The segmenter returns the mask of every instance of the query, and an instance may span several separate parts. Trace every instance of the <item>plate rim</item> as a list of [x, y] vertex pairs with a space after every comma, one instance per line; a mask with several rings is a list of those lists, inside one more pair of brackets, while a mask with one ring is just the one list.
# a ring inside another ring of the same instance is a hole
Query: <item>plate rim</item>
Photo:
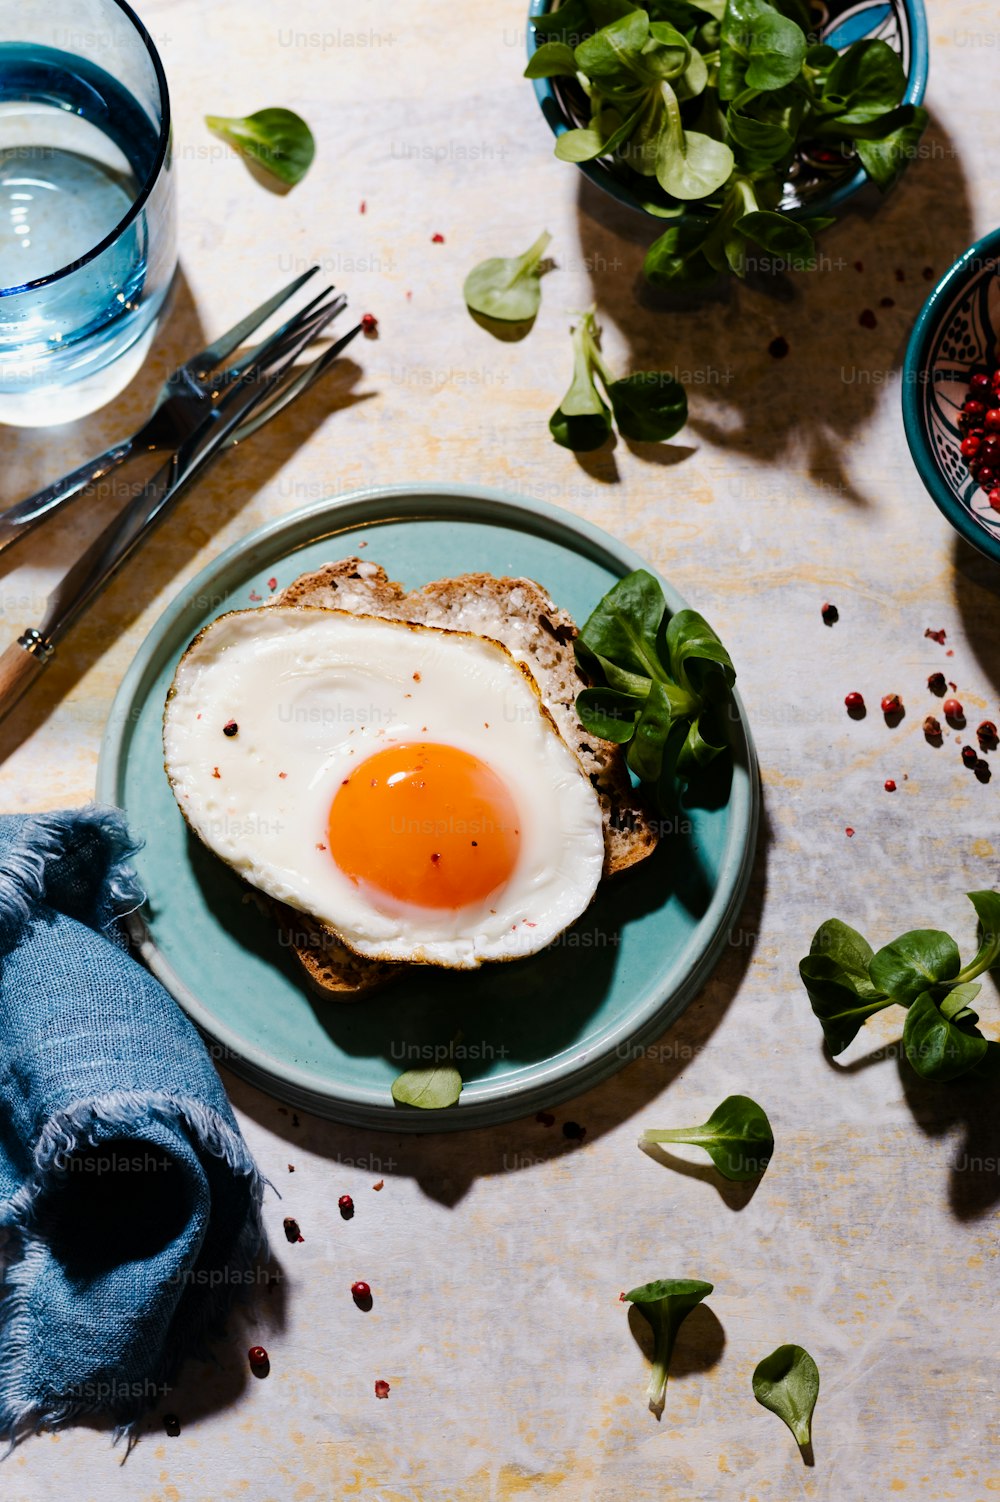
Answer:
[[[732, 923], [745, 901], [757, 850], [761, 796], [757, 757], [742, 700], [734, 693], [744, 765], [737, 761], [732, 796], [733, 820], [721, 861], [722, 875], [685, 948], [673, 959], [684, 973], [637, 1021], [631, 1012], [594, 1047], [577, 1044], [527, 1066], [532, 1081], [519, 1086], [516, 1073], [498, 1084], [467, 1087], [456, 1109], [433, 1113], [364, 1098], [364, 1091], [351, 1099], [322, 1088], [322, 1081], [306, 1069], [291, 1065], [269, 1069], [266, 1051], [250, 1046], [217, 1018], [170, 966], [141, 918], [131, 932], [141, 958], [203, 1034], [223, 1050], [212, 1055], [242, 1077], [280, 1099], [344, 1124], [388, 1131], [463, 1130], [518, 1119], [588, 1090], [622, 1068], [642, 1046], [672, 1026], [695, 997], [717, 964]], [[143, 686], [169, 636], [204, 595], [236, 565], [250, 565], [254, 555], [273, 556], [276, 541], [292, 552], [356, 527], [432, 518], [434, 501], [453, 514], [470, 509], [466, 520], [493, 523], [545, 538], [622, 573], [641, 567], [652, 572], [662, 585], [672, 613], [686, 604], [683, 596], [633, 549], [591, 522], [556, 505], [489, 486], [425, 481], [363, 487], [327, 497], [268, 521], [233, 542], [180, 587], [142, 641], [115, 694], [101, 743], [96, 780], [97, 801], [118, 805]], [[575, 1063], [560, 1062], [564, 1054], [575, 1051]]]

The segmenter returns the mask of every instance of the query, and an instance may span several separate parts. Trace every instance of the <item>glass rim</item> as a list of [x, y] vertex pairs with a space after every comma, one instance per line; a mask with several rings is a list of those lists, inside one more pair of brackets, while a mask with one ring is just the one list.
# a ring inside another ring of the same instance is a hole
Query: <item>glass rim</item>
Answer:
[[166, 155], [171, 126], [170, 105], [166, 76], [157, 48], [144, 24], [126, 0], [110, 0], [126, 17], [144, 45], [152, 64], [159, 92], [161, 113], [156, 154], [140, 190], [124, 215], [100, 241], [83, 255], [53, 272], [14, 287], [6, 288], [0, 287], [0, 298], [18, 295], [50, 285], [93, 261], [118, 240], [138, 216], [147, 202], [160, 175]]

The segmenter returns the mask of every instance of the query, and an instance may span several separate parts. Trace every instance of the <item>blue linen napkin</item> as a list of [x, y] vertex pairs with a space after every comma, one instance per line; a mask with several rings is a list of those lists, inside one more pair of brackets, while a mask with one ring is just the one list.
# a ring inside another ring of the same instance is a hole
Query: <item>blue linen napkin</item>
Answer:
[[236, 1297], [247, 1290], [263, 1245], [260, 1212], [263, 1183], [237, 1126], [218, 1075], [194, 1027], [157, 981], [128, 955], [117, 921], [143, 899], [128, 863], [133, 850], [121, 812], [95, 807], [49, 814], [0, 816], [0, 1225], [7, 1237], [0, 1321], [0, 1433], [11, 1441], [41, 1425], [58, 1425], [91, 1413], [111, 1414], [119, 1432], [131, 1431], [142, 1412], [160, 1399], [185, 1356], [202, 1354]]

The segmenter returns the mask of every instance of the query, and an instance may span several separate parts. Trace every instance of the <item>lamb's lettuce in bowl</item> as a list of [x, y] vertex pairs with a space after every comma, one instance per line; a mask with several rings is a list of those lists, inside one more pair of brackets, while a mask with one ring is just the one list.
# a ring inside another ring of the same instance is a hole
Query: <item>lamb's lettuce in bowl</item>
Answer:
[[805, 0], [591, 0], [531, 0], [527, 72], [556, 140], [556, 156], [573, 163], [616, 199], [663, 223], [644, 268], [653, 282], [689, 284], [711, 280], [722, 270], [742, 275], [760, 250], [795, 267], [812, 264], [814, 235], [845, 200], [871, 179], [885, 192], [916, 153], [927, 118], [920, 105], [926, 81], [927, 40], [922, 0], [895, 0], [863, 7], [833, 0], [818, 31]]

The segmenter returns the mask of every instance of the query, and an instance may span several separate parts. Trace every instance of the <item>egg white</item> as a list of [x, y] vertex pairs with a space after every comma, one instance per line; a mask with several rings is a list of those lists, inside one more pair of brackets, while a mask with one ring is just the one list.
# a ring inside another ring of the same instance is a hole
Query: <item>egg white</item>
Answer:
[[[601, 808], [593, 788], [542, 705], [531, 675], [497, 642], [465, 633], [312, 607], [277, 605], [220, 616], [195, 639], [177, 667], [164, 714], [164, 764], [183, 816], [205, 844], [256, 888], [328, 925], [354, 952], [372, 958], [466, 968], [536, 952], [550, 943], [588, 906], [600, 878], [604, 856]], [[520, 854], [510, 879], [486, 900], [455, 911], [412, 907], [361, 889], [337, 867], [326, 847], [329, 807], [340, 784], [361, 761], [392, 742], [442, 742], [480, 757], [504, 779], [519, 810]], [[222, 728], [235, 720], [239, 731], [227, 737]]]

